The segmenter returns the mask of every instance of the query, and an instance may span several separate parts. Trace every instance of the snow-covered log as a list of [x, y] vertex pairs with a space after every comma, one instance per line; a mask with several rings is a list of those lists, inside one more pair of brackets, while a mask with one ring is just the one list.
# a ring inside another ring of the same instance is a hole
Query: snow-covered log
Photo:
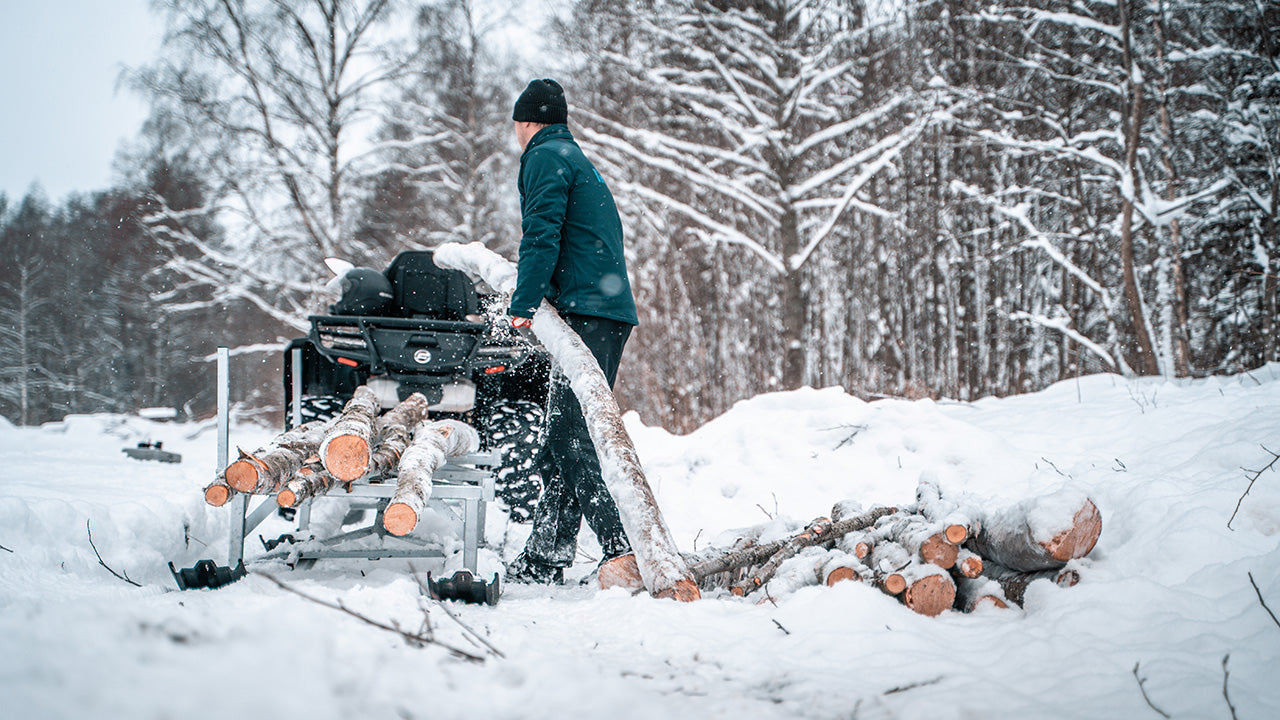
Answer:
[[982, 518], [980, 531], [969, 543], [972, 549], [985, 558], [1011, 569], [1026, 572], [1059, 568], [1071, 559], [1082, 557], [1092, 550], [1101, 532], [1102, 522], [1098, 509], [1090, 499], [1071, 491], [1063, 491], [1052, 495], [1028, 500], [1001, 511], [994, 512]]
[[[622, 524], [636, 554], [639, 570], [646, 587], [653, 596], [689, 600], [700, 598], [697, 582], [677, 548], [643, 472], [633, 444], [622, 422], [620, 410], [606, 379], [590, 350], [545, 300], [535, 314], [532, 330], [570, 381], [570, 386], [580, 402], [600, 463], [605, 484], [617, 504]], [[433, 253], [436, 264], [444, 268], [460, 270], [474, 279], [482, 280], [498, 292], [511, 293], [515, 286], [517, 268], [511, 263], [477, 242], [464, 245], [455, 243], [442, 245]]]
[[917, 487], [917, 508], [919, 513], [940, 527], [947, 541], [955, 545], [961, 545], [970, 535], [974, 522], [969, 511], [950, 499], [942, 496], [940, 489], [933, 481], [921, 480]]
[[1031, 583], [1040, 580], [1047, 580], [1062, 587], [1071, 587], [1079, 582], [1079, 572], [1070, 568], [1059, 568], [1030, 572], [1022, 572], [999, 565], [993, 562], [988, 562], [983, 569], [982, 576], [998, 583], [1008, 601], [1020, 606], [1023, 604], [1026, 590]]
[[839, 549], [834, 549], [829, 552], [821, 571], [823, 585], [832, 586], [839, 582], [851, 580], [858, 581], [870, 578], [873, 574], [858, 557]]
[[924, 562], [934, 564], [946, 570], [954, 566], [958, 555], [958, 547], [947, 539], [945, 531], [922, 515], [903, 513], [899, 513], [881, 520], [870, 534], [874, 543], [889, 539], [905, 548], [910, 553]]
[[299, 426], [276, 437], [271, 444], [251, 454], [240, 449], [240, 457], [226, 468], [225, 477], [229, 486], [240, 492], [264, 494], [274, 492], [284, 483], [288, 481], [309, 458], [315, 455], [323, 437], [327, 422], [316, 420]]
[[434, 474], [449, 458], [476, 451], [479, 446], [479, 435], [470, 425], [456, 420], [442, 420], [433, 422], [421, 422], [413, 431], [413, 440], [400, 458], [396, 490], [383, 516], [383, 525], [392, 535], [403, 536], [413, 531], [432, 492]]
[[352, 399], [347, 402], [338, 418], [333, 421], [320, 444], [319, 454], [326, 470], [337, 479], [349, 483], [359, 478], [368, 471], [375, 424], [380, 408], [376, 394], [366, 386], [356, 387]]
[[961, 547], [958, 552], [956, 561], [954, 565], [954, 570], [960, 575], [967, 578], [975, 578], [981, 575], [984, 563], [981, 557], [966, 547]]
[[989, 606], [1004, 609], [1009, 608], [1009, 603], [1000, 584], [990, 578], [984, 577], [971, 578], [967, 577], [960, 577], [956, 579], [956, 596], [955, 607], [963, 612], [972, 612], [980, 607]]
[[899, 572], [907, 583], [901, 597], [903, 604], [916, 613], [928, 616], [935, 616], [952, 607], [956, 596], [956, 587], [950, 575], [943, 569], [931, 563], [913, 562]]

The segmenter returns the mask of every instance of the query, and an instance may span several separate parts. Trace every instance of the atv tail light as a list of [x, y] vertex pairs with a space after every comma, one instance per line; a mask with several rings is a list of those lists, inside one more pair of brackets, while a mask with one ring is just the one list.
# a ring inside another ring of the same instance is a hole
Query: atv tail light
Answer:
[[498, 373], [503, 372], [507, 369], [505, 365], [497, 365], [485, 369], [483, 374], [489, 375]]
[[338, 357], [337, 360], [338, 363], [352, 367], [358, 367], [359, 362], [353, 359], [348, 358], [344, 357]]

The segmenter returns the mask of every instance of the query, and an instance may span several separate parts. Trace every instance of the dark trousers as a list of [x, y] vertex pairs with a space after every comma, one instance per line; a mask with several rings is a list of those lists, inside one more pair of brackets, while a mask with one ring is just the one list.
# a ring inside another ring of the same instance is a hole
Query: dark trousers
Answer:
[[[563, 374], [556, 370], [551, 381], [550, 402], [545, 434], [545, 449], [541, 456], [541, 475], [544, 487], [533, 515], [533, 528], [524, 551], [531, 560], [555, 567], [569, 567], [574, 561], [578, 531], [584, 518], [599, 540], [605, 559], [630, 552], [630, 545], [623, 529], [616, 504], [605, 486], [596, 452], [578, 401]], [[597, 360], [611, 388], [614, 384], [623, 349], [633, 327], [628, 324], [598, 317], [564, 314], [564, 320], [582, 339]]]

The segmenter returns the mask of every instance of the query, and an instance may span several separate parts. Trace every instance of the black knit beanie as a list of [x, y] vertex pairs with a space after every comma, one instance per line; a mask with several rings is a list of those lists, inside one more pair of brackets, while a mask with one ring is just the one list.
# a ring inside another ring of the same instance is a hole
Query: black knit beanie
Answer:
[[567, 123], [567, 105], [562, 87], [556, 81], [549, 79], [534, 79], [516, 101], [512, 120], [520, 122], [531, 122], [543, 124]]

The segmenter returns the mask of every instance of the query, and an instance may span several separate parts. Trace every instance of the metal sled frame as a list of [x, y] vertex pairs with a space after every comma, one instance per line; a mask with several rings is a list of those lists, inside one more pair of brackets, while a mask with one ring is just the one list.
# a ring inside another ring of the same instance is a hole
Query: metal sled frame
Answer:
[[[273, 549], [253, 560], [289, 559], [293, 561], [338, 558], [376, 560], [386, 558], [442, 558], [446, 555], [438, 545], [411, 536], [399, 537], [388, 534], [382, 526], [383, 514], [395, 491], [395, 482], [362, 482], [353, 485], [350, 493], [337, 489], [331, 493], [306, 500], [297, 510], [295, 539], [306, 547], [286, 546]], [[485, 505], [495, 499], [493, 467], [500, 461], [496, 452], [472, 454], [453, 458], [435, 474], [431, 499], [459, 508], [463, 524], [463, 566], [478, 575], [478, 549], [484, 543]], [[250, 511], [250, 495], [238, 494], [230, 500], [229, 567], [235, 567], [244, 561], [245, 538], [279, 508], [274, 495], [265, 497]], [[347, 502], [350, 509], [374, 509], [375, 517], [369, 525], [347, 532], [323, 538], [311, 538], [310, 517], [314, 501], [327, 502]], [[221, 346], [217, 351], [218, 395], [218, 473], [227, 465], [229, 443], [229, 350]], [[301, 397], [301, 349], [294, 349], [291, 382], [296, 400]], [[375, 535], [381, 538], [380, 547], [345, 548], [346, 543]], [[301, 424], [300, 402], [294, 401], [294, 426]]]

